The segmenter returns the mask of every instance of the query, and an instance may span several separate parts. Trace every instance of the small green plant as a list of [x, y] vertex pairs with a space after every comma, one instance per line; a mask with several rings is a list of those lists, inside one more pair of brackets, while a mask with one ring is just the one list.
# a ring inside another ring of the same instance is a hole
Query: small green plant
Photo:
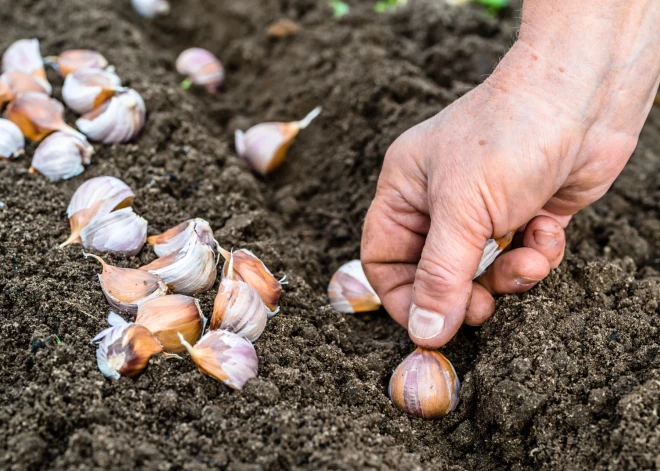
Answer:
[[500, 10], [510, 5], [510, 0], [473, 0], [474, 2], [482, 5], [486, 7], [488, 14], [495, 16], [499, 13]]
[[333, 12], [333, 18], [340, 18], [344, 16], [350, 12], [350, 8], [349, 5], [340, 0], [330, 0], [328, 4], [332, 8]]
[[407, 3], [407, 0], [379, 0], [375, 3], [374, 8], [375, 12], [379, 13], [383, 13], [404, 5]]

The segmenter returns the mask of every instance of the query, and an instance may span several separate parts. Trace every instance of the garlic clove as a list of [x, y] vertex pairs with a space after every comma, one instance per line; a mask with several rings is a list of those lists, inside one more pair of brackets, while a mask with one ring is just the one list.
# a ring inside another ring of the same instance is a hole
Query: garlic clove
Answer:
[[127, 89], [127, 91], [117, 94], [108, 101], [80, 118], [76, 122], [78, 129], [92, 140], [108, 144], [128, 142], [137, 136], [143, 127], [146, 119], [146, 108], [142, 97], [135, 90]]
[[3, 55], [2, 60], [2, 69], [3, 73], [16, 71], [31, 75], [38, 80], [49, 96], [52, 91], [52, 88], [47, 79], [43, 61], [40, 51], [39, 45], [39, 41], [36, 39], [26, 39], [17, 41], [10, 45]]
[[372, 311], [379, 309], [381, 305], [380, 299], [369, 283], [364, 272], [360, 260], [353, 260], [341, 266], [332, 277], [328, 287], [328, 295], [330, 303], [336, 311], [344, 313], [354, 313]]
[[49, 181], [53, 182], [62, 179], [68, 179], [81, 173], [84, 171], [84, 165], [90, 164], [91, 156], [94, 151], [93, 147], [85, 140], [83, 140], [76, 136], [65, 132], [55, 132], [43, 140], [35, 152], [32, 160], [31, 173], [39, 173], [45, 176]]
[[141, 16], [147, 18], [153, 18], [160, 15], [167, 15], [170, 11], [170, 7], [169, 3], [165, 0], [131, 0], [131, 3], [135, 11]]
[[265, 175], [273, 171], [282, 164], [290, 147], [300, 130], [305, 129], [321, 112], [321, 107], [315, 107], [303, 120], [286, 123], [274, 122], [261, 123], [250, 128], [245, 132], [237, 130], [235, 134], [235, 144], [238, 155], [247, 161], [251, 168], [260, 174]]
[[258, 373], [258, 361], [255, 349], [250, 341], [231, 332], [220, 330], [208, 331], [193, 347], [183, 336], [179, 335], [182, 343], [201, 372], [218, 380], [234, 389], [241, 390], [248, 380], [256, 377]]
[[137, 313], [140, 306], [147, 302], [157, 298], [163, 297], [169, 292], [166, 284], [156, 275], [139, 270], [133, 269], [116, 267], [108, 264], [101, 258], [95, 255], [82, 252], [87, 257], [91, 257], [98, 261], [102, 264], [103, 270], [98, 276], [102, 290], [108, 302], [113, 308], [133, 314]]
[[111, 327], [103, 331], [94, 338], [92, 342], [98, 342], [97, 357], [98, 368], [105, 376], [111, 379], [118, 379], [122, 376], [134, 377], [145, 369], [150, 358], [155, 354], [163, 352], [163, 348], [155, 337], [146, 327], [132, 323], [128, 323], [112, 312], [108, 319]]
[[513, 240], [514, 232], [511, 232], [500, 238], [496, 239], [489, 239], [486, 244], [478, 269], [474, 277], [475, 279], [485, 272], [488, 267], [492, 264], [499, 254], [507, 248]]
[[15, 98], [19, 93], [30, 92], [42, 93], [48, 95], [49, 91], [33, 76], [22, 72], [13, 71], [3, 73], [0, 77], [0, 108]]
[[147, 242], [154, 246], [154, 250], [157, 256], [162, 257], [170, 254], [179, 252], [190, 240], [194, 233], [200, 242], [207, 245], [215, 250], [218, 246], [217, 242], [214, 238], [213, 232], [208, 222], [200, 218], [194, 218], [186, 221], [158, 235], [148, 237]]
[[192, 297], [174, 294], [150, 300], [140, 305], [137, 312], [136, 323], [148, 328], [156, 337], [166, 351], [180, 353], [186, 350], [179, 339], [178, 334], [182, 334], [186, 341], [193, 344], [199, 340], [203, 332], [207, 320], [203, 315], [198, 301]]
[[96, 51], [83, 49], [74, 49], [65, 51], [56, 56], [50, 56], [45, 58], [45, 62], [55, 68], [59, 72], [62, 77], [66, 77], [70, 74], [82, 68], [104, 69], [109, 66], [106, 58]]
[[99, 69], [89, 68], [80, 68], [67, 75], [62, 90], [62, 96], [65, 104], [74, 111], [80, 114], [84, 114], [89, 112], [100, 106], [114, 96], [118, 92], [126, 90], [121, 87], [121, 79], [114, 73]]
[[24, 149], [25, 143], [23, 135], [20, 129], [12, 122], [8, 120], [0, 118], [0, 160], [5, 159], [9, 160], [17, 158], [24, 153]]
[[207, 50], [200, 48], [190, 48], [182, 52], [178, 57], [175, 64], [178, 72], [188, 78], [182, 83], [183, 89], [188, 88], [192, 84], [205, 86], [209, 92], [213, 93], [217, 91], [224, 81], [225, 72], [221, 63], [214, 54]]
[[231, 253], [221, 248], [219, 250], [226, 261], [223, 267], [223, 276], [229, 277], [229, 262], [233, 255], [233, 274], [231, 277], [237, 280], [243, 281], [252, 287], [259, 295], [268, 310], [268, 318], [279, 312], [279, 301], [282, 290], [282, 284], [272, 274], [260, 259], [255, 256], [252, 252], [246, 249], [241, 249]]
[[160, 276], [174, 293], [192, 295], [206, 291], [211, 288], [215, 280], [217, 272], [214, 251], [207, 245], [198, 240], [196, 235], [192, 235], [188, 243], [178, 252], [172, 253], [157, 259], [140, 269]]
[[97, 216], [85, 227], [79, 232], [83, 247], [103, 252], [117, 253], [132, 256], [138, 253], [146, 241], [147, 221], [133, 212], [133, 208], [128, 207], [111, 212], [103, 216]]
[[410, 355], [395, 369], [389, 384], [389, 395], [395, 406], [413, 416], [426, 419], [436, 419], [444, 416], [455, 409], [460, 399], [460, 382], [451, 363], [439, 352], [419, 347]]
[[70, 133], [79, 137], [84, 138], [79, 132], [70, 127], [65, 123], [63, 118], [64, 108], [60, 102], [42, 93], [34, 92], [24, 92], [18, 94], [14, 100], [8, 106], [6, 112], [6, 117], [17, 125], [25, 136], [34, 141], [39, 141], [51, 133], [57, 130]]

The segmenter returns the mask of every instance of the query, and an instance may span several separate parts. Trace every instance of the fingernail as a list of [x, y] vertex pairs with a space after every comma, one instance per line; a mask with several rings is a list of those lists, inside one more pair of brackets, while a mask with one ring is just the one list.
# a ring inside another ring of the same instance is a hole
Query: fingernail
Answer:
[[536, 285], [540, 280], [535, 280], [530, 278], [522, 277], [517, 277], [515, 281], [518, 285], [526, 287]]
[[422, 309], [413, 304], [411, 307], [408, 326], [409, 332], [413, 337], [420, 339], [431, 339], [441, 334], [444, 328], [445, 320], [444, 316], [438, 313]]
[[533, 233], [535, 241], [538, 245], [548, 247], [556, 245], [556, 234], [544, 231], [538, 230]]

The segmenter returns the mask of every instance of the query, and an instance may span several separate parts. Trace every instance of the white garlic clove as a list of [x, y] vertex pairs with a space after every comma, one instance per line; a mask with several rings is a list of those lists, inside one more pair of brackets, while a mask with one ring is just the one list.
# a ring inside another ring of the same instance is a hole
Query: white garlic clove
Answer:
[[321, 107], [315, 107], [303, 120], [286, 123], [278, 122], [261, 123], [250, 128], [245, 132], [237, 130], [235, 134], [235, 144], [238, 156], [247, 161], [253, 170], [263, 175], [270, 173], [282, 164], [290, 147], [300, 130], [305, 129], [321, 112]]
[[108, 144], [128, 142], [136, 137], [143, 127], [146, 119], [146, 108], [142, 98], [135, 90], [129, 89], [127, 91], [117, 94], [108, 101], [92, 111], [84, 115], [76, 121], [77, 128], [92, 140]]
[[207, 245], [198, 240], [194, 233], [188, 243], [178, 252], [172, 253], [157, 259], [140, 269], [160, 276], [174, 293], [192, 295], [206, 291], [211, 288], [215, 280], [217, 271], [214, 251]]
[[92, 146], [85, 140], [83, 140], [76, 136], [65, 132], [56, 132], [47, 137], [39, 146], [36, 150], [33, 157], [30, 172], [33, 173], [38, 172], [52, 182], [62, 179], [69, 179], [83, 172], [84, 166], [89, 164], [94, 150]]
[[33, 141], [38, 142], [51, 133], [55, 131], [60, 131], [67, 132], [85, 139], [83, 135], [66, 124], [63, 117], [64, 113], [64, 106], [58, 101], [42, 93], [34, 92], [24, 92], [18, 94], [14, 100], [8, 105], [6, 112], [6, 117], [17, 125], [25, 136]]
[[156, 275], [135, 269], [116, 267], [108, 264], [98, 256], [82, 252], [87, 257], [91, 257], [100, 262], [103, 268], [102, 273], [98, 275], [102, 290], [108, 302], [113, 308], [133, 314], [137, 313], [140, 306], [147, 302], [156, 298], [163, 297], [169, 292], [165, 283]]
[[80, 231], [89, 224], [96, 217], [104, 216], [114, 210], [129, 207], [133, 202], [135, 195], [128, 185], [117, 178], [109, 176], [103, 176], [90, 179], [85, 182], [77, 189], [72, 198], [67, 209], [67, 215], [69, 219], [71, 230], [71, 236], [59, 247], [63, 247], [72, 243], [80, 242]]
[[45, 88], [41, 82], [31, 75], [21, 72], [13, 71], [3, 73], [0, 77], [0, 108], [4, 107], [5, 104], [11, 102], [19, 93], [30, 92], [42, 93], [48, 95], [49, 91]]
[[103, 216], [94, 217], [93, 221], [79, 232], [83, 247], [103, 252], [117, 253], [132, 256], [138, 253], [146, 241], [147, 221], [133, 212], [133, 208], [128, 207], [111, 212]]
[[0, 118], [0, 159], [15, 159], [24, 153], [25, 140], [19, 127], [11, 121]]
[[39, 42], [36, 38], [34, 39], [26, 39], [17, 41], [10, 45], [3, 55], [2, 60], [2, 73], [15, 71], [20, 72], [34, 76], [41, 84], [49, 96], [52, 91], [52, 88], [47, 79], [43, 61], [40, 51]]
[[426, 419], [436, 419], [444, 416], [455, 409], [460, 399], [460, 382], [451, 363], [439, 352], [419, 347], [410, 355], [395, 369], [389, 384], [389, 395], [396, 407], [413, 416]]
[[193, 346], [180, 335], [181, 342], [186, 348], [200, 371], [204, 374], [212, 377], [237, 390], [241, 390], [248, 380], [256, 377], [258, 373], [258, 361], [255, 349], [250, 341], [231, 332], [220, 330], [214, 330], [207, 333]]
[[89, 112], [100, 106], [115, 95], [118, 92], [126, 90], [121, 87], [121, 79], [114, 73], [99, 69], [89, 68], [80, 68], [67, 75], [62, 90], [62, 96], [65, 104], [74, 111], [80, 114], [84, 114]]
[[57, 70], [61, 76], [65, 77], [77, 70], [84, 68], [105, 69], [108, 65], [108, 61], [104, 56], [97, 52], [92, 50], [78, 49], [64, 51], [57, 56], [50, 56], [45, 58], [45, 62]]
[[188, 77], [182, 84], [183, 88], [187, 88], [192, 84], [204, 86], [212, 93], [217, 91], [224, 81], [225, 72], [221, 63], [214, 54], [207, 50], [200, 48], [191, 48], [182, 52], [178, 57], [176, 61], [176, 69], [181, 74]]
[[475, 279], [485, 272], [490, 265], [492, 264], [499, 254], [507, 248], [513, 240], [514, 232], [511, 232], [500, 238], [496, 239], [489, 239], [486, 244], [480, 263], [474, 278]]
[[331, 280], [328, 287], [328, 295], [331, 305], [336, 311], [344, 313], [353, 313], [373, 311], [379, 309], [381, 305], [380, 299], [369, 283], [365, 274], [360, 260], [354, 260], [343, 265], [336, 271]]
[[208, 222], [200, 218], [194, 218], [186, 221], [158, 235], [148, 237], [147, 242], [154, 246], [154, 250], [157, 256], [162, 257], [170, 254], [179, 252], [184, 246], [188, 244], [194, 234], [200, 242], [207, 245], [216, 251], [218, 244], [214, 237], [213, 232]]
[[163, 15], [167, 15], [170, 11], [170, 7], [169, 3], [165, 0], [131, 0], [132, 5], [135, 11], [141, 16], [145, 18], [153, 18], [157, 16]]

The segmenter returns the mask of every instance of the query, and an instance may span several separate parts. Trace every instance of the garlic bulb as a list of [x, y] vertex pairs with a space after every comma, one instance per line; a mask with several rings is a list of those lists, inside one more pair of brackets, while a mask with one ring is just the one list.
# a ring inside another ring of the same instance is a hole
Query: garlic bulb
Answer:
[[474, 278], [478, 277], [485, 272], [488, 267], [492, 264], [499, 254], [509, 246], [513, 239], [514, 233], [513, 231], [500, 238], [496, 239], [489, 239], [486, 244], [480, 263]]
[[[259, 295], [267, 308], [269, 318], [279, 312], [279, 301], [282, 290], [282, 284], [272, 274], [260, 259], [255, 256], [252, 252], [246, 249], [241, 249], [231, 253], [221, 248], [220, 252], [226, 261], [223, 267], [223, 275], [236, 280], [243, 281], [252, 287]], [[229, 274], [229, 261], [233, 256], [233, 273]]]
[[144, 125], [146, 118], [146, 108], [142, 98], [135, 90], [130, 89], [113, 97], [107, 102], [77, 120], [76, 124], [79, 130], [93, 140], [108, 144], [128, 142], [137, 136]]
[[85, 140], [83, 140], [76, 136], [65, 132], [56, 132], [47, 137], [39, 146], [34, 153], [30, 170], [31, 174], [37, 172], [45, 176], [49, 181], [53, 182], [62, 179], [69, 179], [83, 172], [84, 170], [84, 165], [89, 165], [94, 151], [93, 147]]
[[178, 57], [176, 61], [176, 68], [179, 73], [188, 77], [182, 84], [183, 89], [189, 88], [193, 84], [203, 86], [211, 93], [216, 92], [223, 82], [225, 74], [224, 69], [217, 57], [207, 50], [200, 48], [191, 48], [182, 52]]
[[170, 4], [165, 0], [131, 0], [131, 3], [135, 11], [141, 16], [147, 18], [154, 18], [155, 16], [164, 15], [168, 14], [170, 10]]
[[217, 242], [214, 238], [213, 232], [208, 222], [200, 218], [194, 218], [186, 221], [158, 235], [148, 237], [147, 242], [154, 246], [154, 252], [160, 257], [179, 252], [191, 239], [194, 235], [199, 241], [215, 250], [218, 246]]
[[269, 122], [256, 125], [250, 128], [245, 132], [237, 130], [235, 134], [235, 144], [238, 155], [247, 161], [251, 168], [260, 174], [265, 175], [273, 171], [282, 164], [290, 147], [300, 130], [304, 129], [321, 113], [321, 107], [315, 107], [303, 120], [285, 123], [279, 122]]
[[186, 350], [177, 335], [181, 334], [188, 343], [195, 343], [201, 336], [207, 320], [203, 315], [198, 301], [191, 297], [176, 294], [150, 300], [140, 305], [137, 314], [136, 323], [148, 328], [156, 337], [166, 351], [180, 353]]
[[80, 231], [88, 225], [95, 217], [104, 216], [114, 210], [129, 207], [133, 202], [135, 196], [131, 189], [122, 181], [114, 177], [106, 176], [91, 178], [85, 182], [77, 189], [72, 198], [67, 209], [67, 215], [69, 219], [71, 228], [71, 236], [59, 247], [63, 247], [72, 243], [80, 242]]
[[103, 268], [102, 273], [98, 275], [102, 290], [108, 302], [113, 308], [133, 314], [137, 313], [140, 306], [147, 302], [156, 298], [163, 297], [169, 292], [166, 285], [157, 275], [134, 269], [116, 267], [108, 264], [101, 258], [93, 254], [82, 253], [87, 257], [91, 257], [100, 262]]
[[389, 395], [395, 406], [413, 416], [426, 419], [434, 419], [442, 417], [455, 409], [460, 399], [460, 382], [451, 363], [439, 352], [419, 347], [410, 355], [395, 369], [389, 384]]
[[179, 251], [157, 259], [140, 269], [160, 276], [174, 293], [192, 295], [209, 290], [215, 281], [217, 271], [214, 252], [209, 246], [198, 240], [194, 233], [188, 243]]
[[8, 120], [0, 118], [0, 159], [15, 159], [24, 153], [25, 141], [20, 129], [12, 122]]
[[4, 53], [2, 59], [2, 69], [3, 73], [16, 71], [34, 76], [40, 83], [46, 91], [49, 96], [52, 91], [52, 88], [47, 79], [43, 61], [40, 51], [38, 39], [25, 39], [14, 42]]
[[115, 73], [93, 68], [80, 68], [66, 76], [62, 90], [62, 96], [65, 104], [74, 111], [80, 114], [87, 113], [100, 106], [115, 95], [118, 92], [126, 90], [121, 87], [121, 80]]
[[360, 260], [353, 260], [343, 265], [336, 271], [331, 280], [328, 287], [328, 295], [331, 305], [336, 311], [344, 313], [353, 313], [377, 310], [381, 305], [380, 299], [369, 283], [364, 273]]
[[79, 232], [83, 247], [103, 252], [117, 253], [132, 256], [138, 253], [146, 241], [147, 221], [134, 213], [132, 208], [128, 207], [111, 212], [103, 216], [98, 215], [85, 227]]
[[193, 346], [180, 335], [181, 342], [188, 351], [191, 357], [201, 372], [214, 378], [235, 389], [241, 390], [248, 380], [256, 377], [258, 373], [258, 361], [255, 350], [251, 342], [231, 332], [220, 330], [214, 330], [207, 333]]
[[43, 84], [31, 75], [16, 71], [2, 73], [0, 77], [0, 109], [7, 103], [13, 100], [19, 93], [30, 92], [42, 93], [47, 95], [49, 94], [48, 90], [44, 88]]
[[6, 112], [6, 117], [17, 125], [25, 136], [33, 141], [39, 141], [54, 131], [60, 131], [67, 132], [85, 139], [81, 134], [72, 128], [65, 124], [63, 117], [64, 111], [63, 105], [58, 101], [42, 93], [34, 92], [25, 92], [17, 95], [15, 99], [8, 106]]
[[94, 344], [98, 342], [97, 357], [98, 368], [107, 378], [118, 379], [122, 376], [133, 377], [143, 371], [152, 355], [163, 352], [163, 348], [153, 334], [145, 327], [132, 323], [128, 323], [112, 311], [108, 317], [108, 321], [111, 327], [104, 330], [91, 340]]
[[92, 50], [78, 49], [64, 51], [57, 56], [50, 56], [45, 58], [45, 62], [55, 68], [59, 72], [61, 76], [65, 77], [77, 70], [84, 68], [104, 69], [108, 66], [108, 62], [104, 56], [97, 52]]

